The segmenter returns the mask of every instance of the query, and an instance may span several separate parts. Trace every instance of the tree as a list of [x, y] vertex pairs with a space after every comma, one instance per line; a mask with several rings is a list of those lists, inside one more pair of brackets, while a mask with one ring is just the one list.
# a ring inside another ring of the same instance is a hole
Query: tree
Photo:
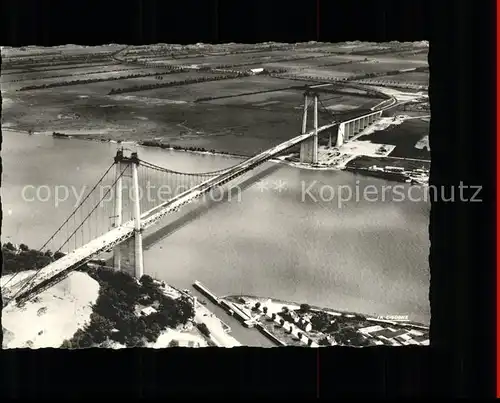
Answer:
[[88, 333], [81, 329], [79, 329], [70, 341], [74, 349], [75, 348], [89, 348], [93, 345], [93, 341]]
[[72, 349], [73, 347], [72, 342], [69, 340], [64, 340], [61, 346], [61, 348]]
[[194, 318], [195, 313], [193, 304], [190, 299], [185, 296], [182, 296], [176, 300], [176, 315], [173, 317], [178, 320], [178, 324], [186, 324], [190, 319]]
[[330, 325], [331, 317], [330, 315], [323, 311], [318, 311], [320, 312], [315, 312], [312, 316], [310, 320], [312, 326], [314, 330], [319, 331], [325, 331], [328, 327]]
[[26, 244], [22, 243], [19, 245], [19, 249], [24, 252], [25, 252], [29, 251], [29, 247]]
[[263, 312], [266, 314], [268, 311], [268, 307], [266, 306], [264, 307], [263, 308]]
[[16, 251], [16, 247], [10, 242], [8, 242], [4, 244], [4, 248], [6, 248], [8, 250], [12, 251]]
[[330, 344], [330, 343], [327, 337], [324, 337], [322, 338], [318, 341], [318, 344], [321, 346], [329, 346]]
[[311, 308], [309, 304], [308, 304], [305, 303], [300, 305], [300, 311], [303, 313], [309, 312]]
[[179, 342], [177, 340], [173, 339], [172, 339], [169, 344], [168, 347], [177, 347], [179, 346]]
[[151, 287], [154, 285], [154, 281], [152, 277], [146, 274], [144, 274], [140, 279], [141, 286], [142, 285], [146, 287]]
[[144, 346], [144, 342], [142, 338], [135, 335], [132, 335], [125, 338], [125, 345], [128, 347], [142, 347]]
[[55, 252], [53, 256], [54, 259], [57, 260], [65, 256], [65, 254], [61, 252]]
[[90, 323], [87, 327], [87, 331], [90, 335], [94, 342], [98, 344], [104, 342], [107, 338], [111, 336], [112, 331], [115, 326], [109, 319], [95, 312], [93, 312], [90, 317]]
[[148, 326], [147, 326], [144, 334], [147, 340], [147, 341], [152, 343], [156, 341], [161, 332], [161, 330], [160, 326], [156, 323], [153, 323]]
[[340, 330], [340, 326], [338, 322], [335, 321], [335, 322], [329, 324], [326, 328], [326, 332], [329, 333], [335, 333], [339, 331]]
[[199, 323], [197, 326], [201, 333], [205, 335], [205, 336], [209, 336], [210, 334], [210, 332], [206, 324], [204, 323]]

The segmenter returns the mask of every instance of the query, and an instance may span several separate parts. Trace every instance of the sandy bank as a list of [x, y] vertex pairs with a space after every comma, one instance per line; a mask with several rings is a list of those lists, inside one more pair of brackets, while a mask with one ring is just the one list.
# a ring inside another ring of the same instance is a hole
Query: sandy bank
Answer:
[[[71, 338], [77, 330], [82, 328], [89, 320], [92, 310], [92, 305], [96, 302], [99, 292], [99, 283], [86, 274], [79, 272], [72, 272], [67, 278], [37, 296], [33, 301], [27, 302], [24, 307], [8, 306], [2, 311], [2, 324], [4, 331], [3, 348], [22, 348], [26, 347], [37, 348], [59, 348], [64, 340]], [[2, 283], [8, 280], [9, 276], [2, 276]]]

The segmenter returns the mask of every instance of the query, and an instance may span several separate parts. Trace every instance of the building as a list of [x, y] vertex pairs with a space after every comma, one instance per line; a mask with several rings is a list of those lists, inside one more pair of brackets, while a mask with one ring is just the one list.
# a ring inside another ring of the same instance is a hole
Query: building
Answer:
[[145, 307], [147, 308], [143, 308], [140, 312], [141, 316], [148, 316], [152, 314], [152, 313], [156, 313], [158, 311], [155, 308], [151, 307]]

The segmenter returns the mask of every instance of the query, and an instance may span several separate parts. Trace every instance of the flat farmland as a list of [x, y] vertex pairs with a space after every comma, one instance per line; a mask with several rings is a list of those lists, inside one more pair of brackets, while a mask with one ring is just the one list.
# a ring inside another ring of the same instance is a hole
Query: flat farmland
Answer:
[[[52, 48], [32, 48], [31, 47], [29, 51], [28, 48], [12, 48], [4, 47], [1, 52], [3, 58], [13, 58], [32, 57], [52, 55], [52, 56], [61, 55], [63, 50], [59, 50]], [[21, 49], [26, 49], [22, 51]]]
[[378, 44], [355, 44], [347, 43], [345, 44], [331, 44], [321, 47], [321, 50], [325, 52], [342, 53], [348, 54], [349, 53], [355, 53], [357, 52], [378, 49], [382, 49], [385, 47]]
[[295, 108], [303, 109], [303, 91], [297, 90], [281, 90], [283, 91], [278, 91], [232, 97], [228, 98], [222, 98], [203, 102], [203, 104], [232, 106], [244, 108], [256, 108], [268, 110], [286, 110], [296, 113]]
[[190, 101], [194, 101], [201, 98], [235, 96], [261, 91], [284, 89], [294, 86], [306, 85], [306, 82], [298, 82], [294, 80], [279, 79], [263, 76], [253, 76], [209, 82], [192, 84], [166, 88], [161, 88], [137, 92], [134, 95], [145, 97], [176, 100]]
[[[202, 104], [219, 105], [224, 105], [228, 107], [241, 108], [253, 108], [279, 112], [280, 113], [291, 113], [295, 115], [300, 114], [303, 109], [303, 91], [298, 90], [287, 90], [247, 95], [243, 95], [235, 97], [217, 99], [205, 102]], [[323, 111], [323, 107], [332, 113], [349, 111], [361, 108], [370, 108], [383, 100], [344, 94], [321, 94], [321, 100], [320, 111]]]
[[411, 73], [406, 73], [377, 78], [378, 81], [391, 81], [405, 83], [413, 83], [423, 85], [428, 85], [429, 81], [429, 73], [421, 72], [409, 72]]
[[382, 59], [384, 57], [403, 60], [411, 62], [420, 61], [423, 63], [427, 63], [428, 57], [428, 51], [415, 53], [415, 51], [408, 51], [404, 52], [391, 54], [381, 55]]
[[424, 53], [405, 55], [405, 59], [408, 60], [420, 61], [426, 64], [428, 63], [428, 52]]
[[[79, 132], [82, 137], [87, 135], [93, 138], [129, 141], [153, 140], [185, 147], [197, 147], [250, 156], [255, 154], [292, 137], [300, 132], [301, 124], [301, 114], [298, 110], [282, 113], [272, 110], [253, 108], [243, 108], [236, 110], [223, 105], [162, 103], [128, 94], [121, 96], [104, 96], [97, 94], [86, 97], [68, 93], [56, 93], [49, 90], [15, 93], [9, 96], [12, 100], [11, 106], [3, 112], [3, 126], [25, 130], [71, 133]], [[77, 115], [76, 119], [68, 118]]]
[[[17, 90], [23, 87], [34, 85], [43, 85], [67, 82], [90, 79], [94, 80], [99, 80], [110, 79], [110, 81], [104, 81], [100, 82], [54, 87], [58, 89], [69, 87], [78, 87], [77, 89], [73, 89], [72, 92], [83, 89], [81, 87], [90, 87], [84, 92], [87, 94], [89, 90], [97, 90], [100, 94], [104, 88], [118, 88], [127, 87], [140, 84], [137, 83], [156, 83], [161, 82], [154, 77], [158, 76], [162, 76], [162, 72], [155, 69], [142, 68], [130, 71], [114, 71], [102, 72], [98, 74], [87, 75], [83, 75], [72, 77], [61, 77], [43, 79], [31, 80], [3, 84], [4, 90], [11, 91]], [[156, 76], [140, 77], [126, 79], [125, 77], [132, 74], [156, 74]], [[164, 75], [164, 82], [170, 79], [168, 77], [176, 74]], [[124, 77], [123, 80], [116, 79], [116, 77]], [[136, 80], [135, 84], [131, 84], [131, 80]], [[39, 91], [44, 89], [35, 89]], [[181, 80], [186, 78], [180, 78]]]
[[171, 65], [204, 65], [208, 66], [213, 65], [223, 65], [254, 64], [274, 62], [278, 62], [280, 59], [293, 57], [300, 58], [308, 58], [308, 60], [313, 60], [313, 58], [324, 56], [323, 54], [318, 52], [314, 53], [299, 53], [295, 54], [292, 52], [260, 52], [256, 53], [216, 56], [210, 56], [190, 58], [178, 58], [180, 59], [167, 58], [163, 59], [159, 58], [150, 59], [146, 57], [138, 60], [145, 62], [163, 63]]
[[319, 80], [326, 79], [324, 80], [331, 79], [336, 79], [347, 78], [355, 76], [355, 73], [349, 72], [343, 72], [334, 70], [330, 68], [304, 68], [290, 71], [289, 74], [291, 74], [298, 78], [302, 78], [305, 80], [309, 77], [315, 78]]
[[[35, 90], [38, 91], [46, 91], [70, 93], [86, 95], [94, 95], [92, 94], [107, 95], [112, 90], [126, 88], [130, 88], [141, 85], [162, 84], [160, 83], [174, 82], [199, 77], [200, 75], [196, 73], [187, 72], [187, 73], [162, 74], [154, 69], [150, 69], [152, 73], [156, 73], [154, 76], [140, 77], [125, 79], [127, 78], [122, 79], [90, 83], [57, 87], [46, 89]], [[104, 73], [97, 77], [97, 75], [92, 75], [91, 78], [112, 78], [115, 74], [111, 73]], [[161, 81], [155, 78], [159, 76], [164, 77]], [[145, 69], [141, 72], [147, 73], [149, 69]], [[134, 94], [139, 94], [143, 92], [134, 92]], [[59, 79], [53, 79], [56, 82], [61, 80]], [[217, 76], [218, 75], [208, 73], [211, 75]], [[133, 72], [133, 74], [138, 74], [138, 72]], [[116, 72], [119, 74], [122, 72]]]
[[[141, 71], [142, 67], [141, 66], [137, 67], [126, 66], [119, 64], [112, 65], [106, 65], [106, 67], [100, 66], [67, 69], [51, 70], [43, 70], [19, 74], [1, 75], [0, 82], [4, 83], [20, 81], [27, 81], [40, 80], [43, 85], [46, 79], [60, 77], [60, 78], [69, 77], [73, 77], [74, 80], [79, 79], [90, 78], [88, 75], [103, 74], [103, 71], [111, 73], [112, 72], [122, 72], [131, 74], [135, 71]], [[25, 85], [35, 85], [31, 83]]]
[[56, 65], [60, 64], [63, 65], [80, 63], [89, 62], [107, 61], [112, 62], [112, 58], [107, 55], [92, 55], [71, 55], [50, 56], [29, 58], [11, 59], [4, 58], [3, 63], [9, 67], [17, 67], [21, 66], [30, 67], [38, 65], [39, 66]]
[[112, 67], [119, 65], [123, 65], [116, 62], [102, 61], [103, 62], [87, 63], [63, 64], [56, 64], [49, 66], [45, 66], [39, 67], [36, 65], [30, 68], [26, 68], [25, 66], [17, 68], [2, 69], [1, 75], [5, 76], [21, 74], [30, 73], [42, 72], [57, 71], [71, 71], [72, 69], [87, 68], [95, 68], [104, 69], [108, 66]]
[[48, 48], [42, 47], [6, 48], [2, 49], [2, 57], [32, 57], [52, 55], [56, 54], [73, 55], [100, 54], [99, 53], [104, 54], [114, 52], [124, 47], [123, 45], [112, 45], [94, 46], [90, 47], [75, 45], [65, 45]]
[[16, 70], [17, 72], [46, 70], [68, 68], [73, 68], [76, 66], [80, 66], [84, 67], [98, 64], [104, 66], [116, 63], [115, 61], [107, 58], [104, 58], [89, 60], [82, 58], [75, 60], [58, 61], [54, 62], [44, 63], [36, 62], [29, 64], [15, 65], [17, 66], [8, 65], [4, 65], [1, 67], [7, 71]]
[[322, 67], [326, 67], [343, 63], [347, 63], [353, 59], [346, 56], [323, 56], [310, 59], [302, 59], [286, 61], [268, 62], [265, 63], [264, 66], [268, 66], [274, 68], [301, 68]]
[[[364, 43], [322, 44], [308, 43], [295, 46], [285, 44], [268, 46], [228, 45], [194, 45], [190, 46], [170, 45], [131, 47], [117, 57], [147, 61], [149, 65], [118, 63], [110, 56], [123, 46], [107, 46], [90, 48], [71, 46], [46, 49], [30, 48], [23, 52], [10, 52], [19, 63], [2, 72], [1, 83], [6, 88], [2, 124], [7, 127], [50, 133], [54, 131], [96, 138], [133, 141], [150, 140], [186, 147], [200, 147], [251, 156], [299, 133], [301, 128], [303, 91], [307, 85], [317, 84], [331, 78], [345, 78], [370, 72], [390, 71], [426, 65], [426, 54], [415, 55], [416, 59], [407, 59], [397, 54], [402, 50], [400, 45]], [[321, 92], [320, 125], [330, 122], [333, 116], [343, 119], [373, 106], [383, 100], [356, 93], [348, 93], [334, 85]], [[209, 76], [224, 77], [228, 74], [197, 71], [167, 73], [168, 65], [229, 65], [231, 69], [244, 70], [256, 68], [284, 69], [289, 71], [280, 78], [261, 75], [188, 84], [182, 81]], [[27, 86], [69, 82], [88, 79], [105, 81], [18, 92], [14, 89]], [[113, 90], [170, 83], [174, 86], [108, 95]], [[391, 76], [386, 79], [415, 81], [429, 75], [425, 73], [408, 73], [400, 76]], [[355, 54], [360, 51], [392, 47], [392, 54], [382, 51], [369, 54]], [[152, 74], [148, 77], [124, 78], [133, 74]], [[237, 49], [244, 53], [222, 54]]]
[[336, 66], [332, 66], [332, 70], [342, 72], [349, 72], [354, 74], [373, 73], [380, 73], [404, 69], [413, 68], [418, 67], [413, 64], [409, 63], [405, 63], [402, 59], [402, 61], [398, 63], [392, 62], [371, 62], [355, 63]]

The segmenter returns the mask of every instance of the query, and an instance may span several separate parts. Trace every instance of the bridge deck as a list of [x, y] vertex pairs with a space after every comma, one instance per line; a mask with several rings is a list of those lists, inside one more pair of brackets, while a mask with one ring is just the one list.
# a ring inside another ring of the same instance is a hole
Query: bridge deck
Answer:
[[[103, 235], [78, 248], [52, 263], [44, 267], [29, 286], [27, 291], [36, 287], [53, 277], [54, 277], [68, 269], [76, 267], [81, 264], [102, 252], [132, 236], [134, 231], [132, 222], [127, 222], [125, 225], [115, 228]], [[27, 282], [23, 280], [10, 287], [6, 287], [2, 292], [4, 300], [10, 300], [15, 293]]]

